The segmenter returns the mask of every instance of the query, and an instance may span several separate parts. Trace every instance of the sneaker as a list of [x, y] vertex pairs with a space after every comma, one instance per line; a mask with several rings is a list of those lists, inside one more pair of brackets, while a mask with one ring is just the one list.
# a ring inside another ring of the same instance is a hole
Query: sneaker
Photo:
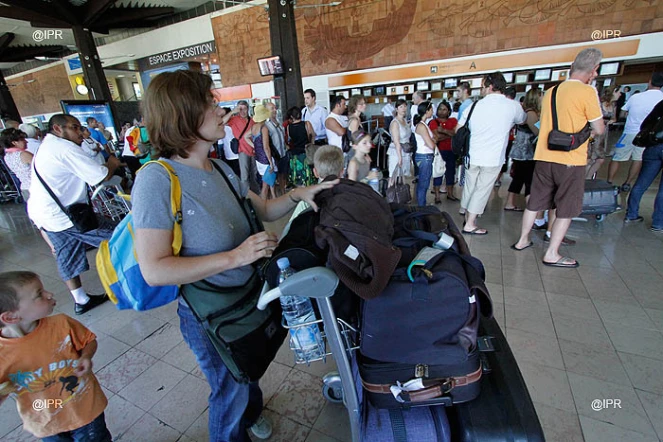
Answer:
[[645, 219], [641, 216], [637, 216], [639, 217], [632, 219], [626, 218], [624, 219], [624, 223], [627, 224], [639, 223], [643, 221]]
[[267, 439], [271, 436], [273, 431], [271, 422], [266, 418], [262, 414], [250, 428], [251, 431], [255, 437], [262, 440]]
[[86, 313], [92, 309], [104, 303], [109, 300], [108, 296], [106, 294], [95, 296], [88, 294], [89, 300], [86, 304], [75, 303], [75, 315], [81, 315]]
[[498, 188], [501, 187], [502, 183], [501, 180], [497, 180], [494, 185], [494, 187]]
[[547, 230], [548, 225], [549, 224], [545, 223], [541, 225], [540, 226], [535, 223], [532, 228], [534, 230], [539, 230], [537, 231], [543, 230]]
[[626, 193], [628, 193], [631, 189], [631, 185], [627, 183], [625, 183], [620, 187], [620, 191]]
[[459, 211], [460, 216], [461, 215], [465, 215], [466, 211], [466, 210], [461, 208]]
[[[565, 236], [562, 241], [562, 245], [571, 246], [575, 245], [576, 243], [576, 241], [572, 239]], [[546, 242], [550, 242], [550, 237], [547, 236], [549, 235], [544, 234], [543, 241]]]
[[656, 233], [663, 233], [663, 227], [661, 228], [656, 227], [652, 226], [649, 230]]

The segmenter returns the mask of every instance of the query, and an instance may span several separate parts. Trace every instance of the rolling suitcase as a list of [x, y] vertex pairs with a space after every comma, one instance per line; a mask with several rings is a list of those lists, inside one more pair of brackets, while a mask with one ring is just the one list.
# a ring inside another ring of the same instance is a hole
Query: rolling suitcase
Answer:
[[447, 413], [454, 442], [543, 442], [545, 438], [534, 406], [519, 368], [506, 340], [495, 319], [481, 318], [479, 329], [479, 341], [484, 367], [484, 374], [481, 381], [481, 393], [477, 398], [470, 402], [453, 406], [447, 409]]
[[617, 210], [618, 202], [618, 188], [604, 180], [585, 180], [585, 190], [583, 200], [583, 209], [582, 216], [595, 215], [598, 221], [602, 221], [607, 214], [611, 214]]
[[369, 442], [446, 442], [451, 440], [451, 435], [445, 407], [441, 406], [429, 407], [418, 407], [405, 410], [396, 409], [388, 410], [375, 409], [368, 402], [364, 408], [364, 422], [361, 440]]

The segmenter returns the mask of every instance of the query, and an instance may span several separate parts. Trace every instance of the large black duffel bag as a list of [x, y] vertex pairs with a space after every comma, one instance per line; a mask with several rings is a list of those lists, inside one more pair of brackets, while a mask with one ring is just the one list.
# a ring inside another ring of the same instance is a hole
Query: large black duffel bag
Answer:
[[[469, 401], [479, 394], [479, 382], [482, 372], [477, 347], [477, 336], [480, 312], [489, 318], [492, 314], [492, 305], [483, 280], [483, 267], [478, 259], [448, 249], [429, 261], [426, 265], [412, 269], [413, 282], [408, 278], [406, 267], [397, 269], [387, 287], [377, 298], [363, 301], [361, 311], [362, 323], [359, 368], [367, 398], [375, 407], [392, 408], [439, 404], [449, 405]], [[456, 238], [457, 230], [450, 219], [445, 217], [450, 226], [449, 233]], [[464, 240], [457, 234], [462, 250], [467, 250]]]

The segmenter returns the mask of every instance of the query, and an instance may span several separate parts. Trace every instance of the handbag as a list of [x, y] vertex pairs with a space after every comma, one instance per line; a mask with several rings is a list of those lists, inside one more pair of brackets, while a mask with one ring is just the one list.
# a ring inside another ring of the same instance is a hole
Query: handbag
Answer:
[[436, 147], [435, 149], [433, 163], [433, 167], [432, 178], [438, 178], [444, 176], [446, 169], [446, 165], [438, 148]]
[[472, 114], [477, 102], [474, 102], [471, 107], [469, 112], [468, 117], [464, 125], [457, 129], [456, 133], [452, 138], [452, 150], [456, 157], [461, 159], [467, 156], [469, 152], [471, 133], [469, 126], [469, 124]]
[[389, 203], [396, 203], [403, 204], [411, 201], [410, 184], [405, 184], [404, 181], [402, 167], [398, 166], [395, 168], [393, 180], [387, 188], [386, 193], [386, 198]]
[[561, 131], [559, 129], [556, 107], [556, 98], [559, 84], [552, 89], [551, 104], [552, 118], [553, 128], [548, 137], [548, 150], [569, 152], [578, 148], [588, 140], [591, 134], [591, 128], [589, 122], [579, 132], [573, 133], [569, 133]]
[[68, 206], [64, 207], [60, 201], [51, 189], [46, 183], [37, 171], [33, 161], [33, 169], [36, 175], [44, 187], [59, 207], [67, 216], [78, 231], [83, 233], [99, 228], [99, 222], [90, 201], [89, 195], [86, 191], [87, 203], [75, 203]]
[[[231, 141], [230, 146], [231, 150], [234, 154], [238, 154], [239, 152], [239, 139], [235, 138], [234, 137]], [[245, 133], [249, 126], [251, 119], [249, 118], [244, 129], [241, 133], [239, 137], [241, 139]]]
[[[235, 380], [243, 384], [259, 381], [275, 357], [287, 334], [287, 330], [281, 326], [281, 308], [279, 303], [270, 303], [264, 311], [258, 310], [257, 305], [263, 280], [256, 270], [245, 285], [236, 287], [221, 287], [204, 280], [182, 285], [180, 291], [182, 297], [202, 326], [214, 347]], [[264, 230], [248, 198], [240, 198], [224, 172], [217, 163], [211, 162], [224, 178], [251, 227], [251, 235]], [[262, 264], [258, 262], [253, 266], [260, 269]]]

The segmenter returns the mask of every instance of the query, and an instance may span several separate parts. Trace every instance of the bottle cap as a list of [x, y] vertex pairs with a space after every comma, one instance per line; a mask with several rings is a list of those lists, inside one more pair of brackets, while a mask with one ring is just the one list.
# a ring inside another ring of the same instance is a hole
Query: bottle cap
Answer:
[[277, 265], [280, 270], [283, 270], [291, 266], [288, 258], [286, 257], [282, 257], [284, 258], [279, 258], [277, 261]]

